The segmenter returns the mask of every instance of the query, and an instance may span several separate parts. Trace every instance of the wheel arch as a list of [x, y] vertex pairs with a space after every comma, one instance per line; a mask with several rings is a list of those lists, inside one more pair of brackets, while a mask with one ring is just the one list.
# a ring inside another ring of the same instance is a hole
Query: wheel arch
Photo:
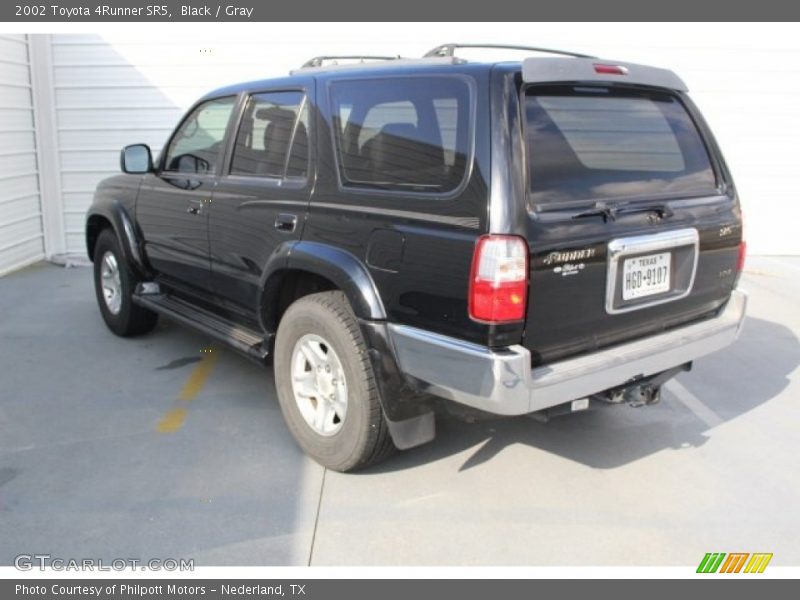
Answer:
[[376, 376], [380, 400], [394, 444], [403, 450], [431, 441], [435, 435], [435, 423], [428, 396], [413, 386], [400, 371], [388, 333], [385, 309], [376, 286], [365, 265], [349, 252], [318, 242], [287, 242], [276, 250], [269, 262], [262, 279], [260, 320], [264, 331], [275, 334], [283, 312], [295, 300], [307, 294], [323, 291], [339, 290], [344, 293], [358, 321], [368, 349], [369, 358]]
[[265, 331], [275, 332], [283, 312], [292, 301], [309, 293], [338, 289], [344, 293], [357, 318], [368, 320], [386, 320], [384, 306], [374, 282], [365, 265], [352, 254], [339, 248], [315, 242], [296, 241], [283, 244], [273, 253], [262, 276], [260, 299], [260, 321]]
[[140, 237], [132, 220], [123, 206], [118, 202], [112, 202], [101, 209], [90, 210], [86, 220], [85, 237], [87, 253], [90, 260], [94, 261], [94, 252], [97, 240], [102, 230], [109, 228], [113, 230], [119, 241], [125, 260], [141, 274], [147, 274], [149, 270], [144, 261], [140, 249]]

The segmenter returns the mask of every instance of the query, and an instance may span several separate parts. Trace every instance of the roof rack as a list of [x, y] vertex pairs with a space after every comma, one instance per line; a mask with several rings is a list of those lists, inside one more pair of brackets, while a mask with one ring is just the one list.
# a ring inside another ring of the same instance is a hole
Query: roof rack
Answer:
[[322, 67], [325, 61], [337, 61], [342, 59], [347, 60], [357, 60], [363, 63], [367, 60], [383, 60], [390, 61], [400, 59], [399, 55], [394, 56], [372, 55], [327, 55], [314, 57], [304, 63], [301, 67], [301, 69]]
[[452, 43], [440, 45], [434, 48], [424, 55], [426, 57], [451, 57], [455, 55], [455, 50], [459, 48], [507, 49], [512, 50], [532, 51], [553, 54], [568, 56], [576, 58], [597, 58], [594, 56], [571, 52], [538, 47], [500, 44], [467, 44]]

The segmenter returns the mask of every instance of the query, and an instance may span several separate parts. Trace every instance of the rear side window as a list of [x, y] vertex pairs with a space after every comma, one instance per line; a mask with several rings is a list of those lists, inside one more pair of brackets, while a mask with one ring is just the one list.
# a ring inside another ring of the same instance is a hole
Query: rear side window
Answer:
[[303, 92], [288, 91], [257, 94], [252, 95], [249, 99], [238, 130], [231, 166], [231, 174], [275, 178], [306, 178], [308, 170], [308, 106]]
[[446, 193], [458, 187], [464, 179], [469, 154], [470, 118], [470, 92], [468, 84], [463, 79], [452, 77], [405, 77], [341, 81], [331, 84], [331, 96], [338, 163], [341, 180], [344, 186], [417, 192]]
[[589, 200], [607, 200], [669, 195], [700, 195], [716, 193], [716, 180], [706, 148], [694, 123], [678, 98], [666, 93], [558, 86], [545, 88], [535, 87], [529, 89], [525, 97], [526, 135], [530, 191], [536, 204]]

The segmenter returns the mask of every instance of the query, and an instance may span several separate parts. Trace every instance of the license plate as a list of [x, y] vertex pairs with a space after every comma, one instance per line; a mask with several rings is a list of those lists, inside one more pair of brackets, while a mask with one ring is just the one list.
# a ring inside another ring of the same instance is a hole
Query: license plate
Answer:
[[626, 301], [670, 291], [671, 253], [667, 252], [631, 258], [624, 261], [622, 283], [622, 299]]

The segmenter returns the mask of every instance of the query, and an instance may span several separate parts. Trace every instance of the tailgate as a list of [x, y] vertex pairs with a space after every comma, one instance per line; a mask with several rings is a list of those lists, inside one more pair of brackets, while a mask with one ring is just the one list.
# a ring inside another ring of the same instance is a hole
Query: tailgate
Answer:
[[534, 365], [594, 350], [649, 335], [713, 315], [728, 299], [736, 281], [741, 222], [738, 203], [723, 180], [721, 160], [713, 155], [711, 142], [702, 134], [688, 101], [678, 93], [661, 90], [600, 85], [535, 85], [527, 88], [524, 101], [529, 190], [529, 214], [527, 236], [530, 249], [530, 290], [524, 344], [532, 352]]

